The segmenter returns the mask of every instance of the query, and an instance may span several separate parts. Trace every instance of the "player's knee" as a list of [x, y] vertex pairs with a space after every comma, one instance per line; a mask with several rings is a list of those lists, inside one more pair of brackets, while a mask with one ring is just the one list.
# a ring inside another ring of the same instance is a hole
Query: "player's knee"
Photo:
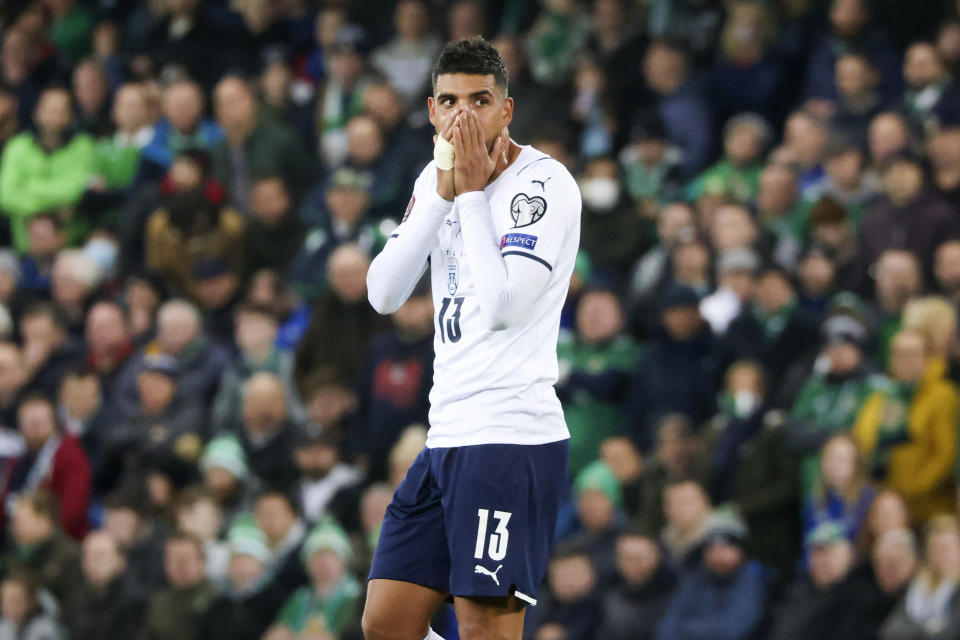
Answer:
[[379, 615], [368, 608], [364, 610], [361, 622], [362, 631], [366, 640], [424, 640], [425, 633], [419, 630], [407, 629], [395, 620]]

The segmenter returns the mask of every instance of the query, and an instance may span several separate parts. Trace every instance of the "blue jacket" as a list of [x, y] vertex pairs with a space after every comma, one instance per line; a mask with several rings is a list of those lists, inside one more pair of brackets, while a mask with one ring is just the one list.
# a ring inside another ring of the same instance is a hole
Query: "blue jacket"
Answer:
[[719, 578], [703, 567], [687, 576], [672, 599], [667, 611], [657, 630], [656, 640], [747, 640], [755, 637], [764, 618], [767, 595], [767, 578], [761, 565], [753, 560], [748, 560], [731, 576]]
[[156, 125], [154, 138], [142, 151], [143, 157], [166, 169], [170, 167], [176, 155], [181, 149], [189, 147], [198, 147], [209, 150], [222, 140], [224, 136], [222, 129], [215, 121], [208, 119], [203, 119], [192, 134], [185, 136], [174, 130], [168, 119], [163, 119]]

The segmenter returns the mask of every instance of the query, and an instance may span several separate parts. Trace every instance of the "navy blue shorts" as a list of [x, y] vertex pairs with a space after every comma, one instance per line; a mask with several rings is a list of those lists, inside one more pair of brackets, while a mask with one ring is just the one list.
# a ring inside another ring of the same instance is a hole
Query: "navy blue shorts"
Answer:
[[387, 510], [368, 578], [406, 581], [465, 597], [516, 595], [521, 601], [534, 605], [552, 550], [559, 506], [567, 497], [568, 439], [541, 445], [490, 444], [450, 448], [423, 449], [398, 487]]

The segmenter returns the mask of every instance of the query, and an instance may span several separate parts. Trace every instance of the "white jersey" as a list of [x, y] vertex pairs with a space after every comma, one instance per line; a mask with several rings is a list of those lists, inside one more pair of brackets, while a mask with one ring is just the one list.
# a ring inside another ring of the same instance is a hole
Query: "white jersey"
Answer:
[[[558, 376], [557, 343], [561, 311], [565, 301], [579, 245], [581, 202], [577, 184], [562, 164], [530, 146], [524, 146], [516, 160], [483, 191], [504, 260], [526, 260], [549, 275], [545, 286], [529, 295], [536, 296], [524, 318], [505, 329], [492, 331], [480, 308], [474, 282], [485, 275], [471, 272], [466, 255], [458, 199], [443, 220], [429, 258], [435, 318], [435, 351], [434, 384], [430, 396], [428, 447], [451, 447], [493, 443], [544, 444], [569, 437], [560, 403], [553, 388]], [[436, 194], [437, 172], [433, 162], [419, 176], [414, 189], [414, 201]]]

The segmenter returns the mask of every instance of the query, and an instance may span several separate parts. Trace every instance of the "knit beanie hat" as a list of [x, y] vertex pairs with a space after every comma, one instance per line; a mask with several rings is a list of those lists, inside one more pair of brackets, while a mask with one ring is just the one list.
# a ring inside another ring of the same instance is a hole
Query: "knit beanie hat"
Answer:
[[201, 468], [205, 474], [210, 468], [223, 468], [240, 480], [244, 479], [250, 474], [245, 452], [239, 442], [234, 436], [221, 436], [210, 441], [206, 447], [200, 461]]
[[249, 555], [265, 564], [270, 557], [271, 553], [265, 536], [249, 515], [244, 515], [237, 518], [229, 530], [227, 537], [227, 542], [231, 555]]
[[574, 493], [578, 500], [585, 490], [597, 490], [605, 494], [615, 507], [620, 505], [622, 497], [620, 486], [611, 469], [603, 461], [594, 461], [578, 474], [574, 482]]
[[301, 548], [301, 559], [305, 564], [313, 554], [322, 551], [333, 551], [346, 562], [351, 562], [353, 554], [349, 539], [342, 529], [334, 522], [321, 522], [311, 530]]

